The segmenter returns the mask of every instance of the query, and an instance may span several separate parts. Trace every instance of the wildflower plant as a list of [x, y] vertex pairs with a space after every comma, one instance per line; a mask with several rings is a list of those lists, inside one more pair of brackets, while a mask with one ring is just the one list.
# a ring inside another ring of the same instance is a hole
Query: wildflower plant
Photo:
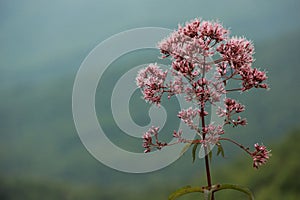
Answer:
[[[226, 98], [226, 94], [233, 92], [238, 92], [242, 93], [255, 88], [268, 89], [268, 85], [265, 82], [267, 78], [266, 73], [256, 68], [252, 67], [254, 50], [252, 42], [243, 37], [229, 37], [229, 30], [225, 29], [219, 22], [211, 21], [205, 21], [201, 19], [194, 19], [183, 26], [179, 25], [178, 29], [173, 32], [158, 44], [163, 59], [170, 59], [172, 64], [170, 70], [164, 70], [156, 64], [151, 64], [147, 67], [139, 71], [136, 80], [137, 85], [141, 90], [144, 98], [147, 102], [155, 104], [159, 107], [163, 95], [166, 94], [170, 98], [176, 95], [183, 95], [186, 101], [193, 103], [191, 107], [180, 110], [177, 115], [191, 130], [196, 132], [196, 137], [193, 139], [186, 139], [182, 130], [174, 130], [173, 137], [177, 141], [172, 143], [163, 142], [159, 140], [159, 127], [151, 127], [143, 136], [143, 146], [146, 154], [154, 149], [159, 149], [180, 143], [186, 143], [184, 151], [190, 147], [192, 148], [193, 162], [195, 159], [197, 150], [200, 144], [199, 156], [204, 157], [207, 181], [207, 186], [201, 187], [185, 187], [178, 190], [170, 195], [169, 199], [174, 199], [187, 193], [194, 192], [199, 192], [203, 193], [206, 199], [214, 199], [214, 193], [220, 190], [227, 189], [234, 189], [245, 193], [253, 200], [253, 195], [249, 189], [241, 186], [230, 184], [213, 184], [211, 179], [210, 164], [211, 150], [216, 145], [218, 149], [217, 154], [224, 155], [222, 144], [223, 141], [228, 141], [244, 150], [253, 159], [253, 167], [257, 168], [266, 163], [270, 156], [270, 151], [263, 145], [256, 143], [254, 146], [254, 151], [231, 139], [226, 137], [224, 126], [230, 126], [234, 127], [247, 125], [246, 119], [238, 115], [245, 110], [245, 106], [240, 103], [236, 100], [231, 98]], [[220, 124], [213, 121], [208, 122], [208, 115], [218, 116]], [[166, 77], [172, 77], [170, 82]], [[231, 88], [233, 85], [238, 87]], [[214, 108], [209, 111], [209, 108]]]

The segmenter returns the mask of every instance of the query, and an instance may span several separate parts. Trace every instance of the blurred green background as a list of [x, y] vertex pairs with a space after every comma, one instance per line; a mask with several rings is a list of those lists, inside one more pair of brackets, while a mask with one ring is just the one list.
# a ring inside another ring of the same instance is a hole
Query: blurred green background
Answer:
[[[214, 182], [237, 183], [248, 186], [254, 191], [257, 199], [300, 199], [300, 193], [299, 128], [300, 105], [299, 82], [300, 11], [300, 2], [296, 0], [280, 0], [266, 1], [250, 0], [204, 1], [200, 0], [188, 1], [136, 0], [120, 1], [72, 0], [34, 1], [0, 0], [0, 148], [0, 200], [13, 199], [90, 199], [113, 200], [167, 199], [169, 193], [184, 185], [199, 185], [205, 182], [203, 160], [198, 160], [192, 165], [190, 152], [165, 169], [146, 174], [127, 174], [108, 168], [93, 158], [81, 143], [74, 126], [71, 107], [71, 98], [74, 79], [81, 63], [90, 51], [99, 43], [112, 35], [132, 28], [150, 26], [176, 29], [178, 24], [197, 17], [201, 17], [207, 20], [218, 19], [231, 29], [231, 35], [243, 35], [254, 42], [256, 50], [254, 66], [267, 70], [271, 89], [267, 92], [262, 90], [248, 92], [243, 95], [237, 94], [239, 101], [246, 105], [247, 110], [244, 115], [248, 120], [248, 127], [228, 130], [227, 135], [251, 147], [256, 142], [263, 143], [272, 149], [272, 156], [269, 164], [258, 170], [253, 170], [251, 159], [238, 149], [225, 144], [225, 158], [214, 157], [212, 165]], [[109, 138], [122, 147], [141, 151], [141, 140], [125, 137], [115, 124], [110, 113], [109, 101], [113, 86], [118, 78], [133, 66], [150, 62], [158, 62], [159, 51], [154, 50], [145, 50], [124, 55], [110, 66], [101, 82], [107, 86], [97, 93], [97, 99], [105, 99], [104, 104], [97, 102], [97, 113], [106, 117], [104, 128], [110, 130]], [[148, 105], [141, 101], [139, 91], [131, 98], [135, 106], [131, 106], [132, 115], [138, 123], [146, 125], [149, 120], [147, 114]], [[247, 197], [228, 191], [217, 194], [217, 199], [244, 199]], [[181, 199], [201, 199], [200, 194], [187, 196]], [[172, 129], [177, 122], [175, 118], [173, 123], [167, 125]], [[176, 102], [172, 103], [169, 110], [176, 107]]]

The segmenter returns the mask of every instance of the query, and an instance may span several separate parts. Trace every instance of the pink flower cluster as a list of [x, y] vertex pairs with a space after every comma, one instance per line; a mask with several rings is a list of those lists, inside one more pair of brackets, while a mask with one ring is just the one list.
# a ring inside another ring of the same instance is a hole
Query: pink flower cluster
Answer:
[[243, 81], [242, 84], [243, 86], [242, 91], [245, 91], [250, 89], [254, 87], [257, 88], [262, 88], [267, 89], [268, 87], [268, 85], [262, 82], [265, 81], [267, 78], [266, 73], [258, 70], [259, 69], [253, 68], [255, 69], [250, 68], [246, 68], [242, 70], [241, 69], [240, 74], [241, 76]]
[[234, 126], [240, 125], [245, 126], [247, 123], [246, 119], [241, 119], [240, 115], [236, 120], [232, 119], [232, 117], [233, 115], [244, 111], [245, 110], [245, 106], [239, 103], [235, 100], [234, 99], [226, 98], [224, 104], [225, 102], [225, 106], [226, 110], [222, 110], [220, 107], [217, 112], [217, 113], [220, 117], [224, 117], [225, 115], [225, 121], [224, 125], [227, 124], [231, 124]]
[[199, 109], [193, 109], [191, 106], [190, 108], [181, 110], [178, 114], [177, 116], [185, 123], [191, 128], [197, 130], [198, 128], [198, 126], [194, 123], [193, 119], [199, 114]]
[[[225, 133], [221, 125], [205, 124], [205, 117], [209, 114], [206, 110], [208, 104], [214, 105], [218, 102], [223, 101], [221, 96], [230, 92], [238, 91], [242, 92], [255, 88], [260, 88], [267, 89], [268, 85], [264, 82], [267, 78], [266, 73], [257, 69], [252, 67], [253, 61], [254, 47], [252, 42], [243, 37], [229, 37], [229, 31], [217, 22], [206, 21], [199, 19], [195, 19], [182, 26], [179, 25], [178, 30], [174, 31], [166, 38], [157, 44], [162, 54], [162, 58], [170, 58], [172, 63], [170, 70], [164, 71], [155, 64], [151, 64], [144, 69], [140, 70], [136, 79], [136, 83], [141, 90], [146, 101], [159, 105], [162, 97], [165, 92], [170, 99], [173, 95], [184, 95], [186, 100], [194, 103], [195, 107], [191, 107], [180, 111], [177, 116], [189, 127], [197, 133], [200, 139], [188, 140], [182, 138], [182, 130], [174, 131], [173, 137], [178, 139], [178, 142], [189, 143], [215, 144], [219, 142], [219, 136]], [[216, 114], [220, 117], [224, 118], [224, 125], [228, 124], [234, 127], [240, 125], [245, 126], [248, 122], [239, 116], [235, 118], [232, 116], [244, 111], [246, 107], [233, 99], [227, 98], [224, 102], [225, 109], [219, 108]], [[144, 134], [144, 140], [143, 145], [146, 149], [145, 152], [150, 152], [152, 147], [161, 148], [170, 144], [159, 142], [157, 137], [159, 128], [152, 128]], [[268, 156], [267, 151], [259, 150], [255, 154], [251, 154], [254, 160], [255, 167], [266, 162]], [[226, 84], [230, 81], [240, 82], [240, 88], [228, 88], [230, 84]], [[199, 117], [201, 126], [193, 122], [195, 117]], [[166, 81], [167, 75], [173, 76], [172, 80], [168, 82]], [[213, 74], [213, 77], [208, 78], [207, 74]], [[260, 149], [264, 147], [255, 145], [255, 147]], [[151, 139], [155, 137], [155, 142]]]
[[185, 93], [184, 92], [186, 83], [183, 80], [181, 75], [177, 72], [173, 72], [172, 75], [173, 75], [173, 79], [168, 85], [167, 83], [167, 87], [171, 90], [167, 91], [169, 92], [168, 94], [168, 98], [169, 98], [174, 95], [179, 94]]
[[264, 145], [260, 145], [257, 143], [253, 146], [255, 147], [255, 151], [252, 153], [251, 154], [251, 155], [253, 159], [253, 167], [257, 168], [262, 165], [266, 163], [270, 157], [271, 156], [270, 152], [272, 151], [267, 150], [267, 149]]
[[205, 127], [203, 131], [203, 135], [205, 136], [205, 140], [202, 141], [203, 144], [208, 145], [216, 144], [219, 140], [220, 136], [224, 134], [225, 133], [223, 127], [219, 125], [216, 126], [212, 124], [209, 124], [209, 125]]
[[[216, 22], [207, 21], [203, 21], [199, 19], [195, 19], [190, 22], [186, 23], [183, 27], [179, 25], [178, 30], [170, 34], [170, 36], [165, 39], [158, 44], [159, 49], [163, 55], [163, 58], [167, 57], [171, 55], [174, 59], [173, 64], [174, 69], [177, 70], [183, 71], [186, 73], [196, 65], [201, 68], [202, 67], [209, 67], [200, 65], [204, 61], [198, 55], [209, 56], [215, 54], [216, 50], [212, 49], [216, 44], [221, 42], [227, 39], [227, 35], [229, 31], [223, 27], [220, 23]], [[185, 63], [185, 67], [178, 68], [178, 65]], [[189, 64], [186, 62], [188, 60]]]
[[149, 101], [154, 103], [159, 104], [161, 100], [161, 97], [164, 91], [164, 82], [166, 78], [167, 75], [167, 71], [163, 72], [156, 64], [150, 64], [147, 68], [140, 70], [136, 79], [136, 84], [137, 82], [138, 87], [142, 88], [143, 93], [145, 101]]
[[[256, 68], [252, 68], [254, 49], [254, 47], [252, 43], [244, 38], [233, 37], [225, 43], [220, 44], [215, 51], [218, 51], [223, 59], [222, 63], [218, 64], [218, 71], [220, 75], [223, 79], [234, 78], [242, 80], [242, 88], [238, 88], [238, 90], [245, 91], [250, 89], [254, 87], [257, 88], [268, 88], [268, 84], [262, 83], [267, 79], [266, 72], [260, 71]], [[229, 68], [232, 72], [228, 78], [226, 75], [229, 70]]]
[[219, 52], [225, 61], [229, 61], [233, 68], [237, 69], [243, 67], [244, 67], [252, 63], [253, 61], [254, 47], [251, 42], [245, 39], [246, 38], [240, 38], [234, 37], [230, 39], [225, 43], [221, 44], [220, 45], [216, 50]]
[[[143, 146], [145, 149], [144, 153], [146, 153], [150, 152], [152, 147], [156, 147], [157, 149], [161, 149], [162, 147], [167, 145], [167, 143], [161, 142], [158, 139], [158, 135], [159, 127], [155, 127], [153, 125], [145, 134], [144, 132], [143, 139]], [[153, 136], [155, 140], [154, 143], [152, 138]]]

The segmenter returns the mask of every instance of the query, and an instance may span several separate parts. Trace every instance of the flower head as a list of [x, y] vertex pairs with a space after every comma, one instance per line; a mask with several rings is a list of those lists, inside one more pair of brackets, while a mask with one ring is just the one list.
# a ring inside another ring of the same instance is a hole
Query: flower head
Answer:
[[245, 110], [245, 106], [239, 103], [235, 100], [234, 99], [226, 98], [224, 102], [225, 104], [225, 108], [227, 109], [223, 109], [220, 107], [218, 108], [216, 114], [220, 117], [225, 117], [225, 124], [233, 124], [231, 125], [236, 126], [240, 125], [244, 126], [247, 124], [247, 120], [244, 118], [242, 119], [239, 115], [236, 120], [231, 118], [233, 115], [244, 111]]
[[224, 28], [223, 27], [220, 23], [216, 22], [207, 21], [203, 21], [200, 28], [200, 33], [202, 37], [207, 37], [211, 39], [216, 41], [216, 43], [220, 42], [227, 38], [228, 30]]
[[239, 113], [245, 110], [245, 106], [239, 103], [235, 100], [234, 99], [226, 98], [225, 101], [225, 105], [228, 113], [233, 113], [231, 112]]
[[167, 75], [167, 71], [163, 72], [156, 64], [150, 64], [147, 68], [140, 70], [136, 79], [136, 84], [137, 82], [138, 87], [142, 88], [142, 92], [146, 101], [149, 101], [158, 104], [160, 104], [162, 93], [163, 95], [164, 83]]
[[193, 120], [199, 112], [199, 110], [198, 109], [194, 109], [191, 107], [187, 108], [189, 109], [183, 109], [179, 112], [177, 116], [185, 123], [191, 128], [193, 129], [197, 129], [197, 125], [195, 125]]
[[250, 64], [251, 65], [253, 61], [254, 48], [253, 44], [249, 41], [242, 37], [233, 37], [224, 44], [221, 44], [217, 49], [217, 50], [222, 56], [226, 61], [230, 61], [231, 62], [233, 66], [232, 67], [236, 69], [243, 67]]
[[255, 147], [255, 151], [254, 152], [253, 151], [251, 155], [253, 159], [253, 167], [257, 168], [262, 165], [266, 163], [271, 155], [270, 152], [272, 151], [267, 150], [267, 149], [264, 145], [260, 145], [257, 143], [253, 146]]
[[229, 31], [222, 26], [219, 22], [209, 21], [205, 21], [197, 18], [187, 23], [183, 26], [179, 25], [177, 30], [173, 32], [166, 38], [160, 42], [159, 41], [158, 47], [162, 53], [162, 57], [165, 58], [171, 55], [175, 60], [178, 59], [182, 60], [183, 58], [194, 65], [197, 64], [201, 65], [199, 62], [199, 55], [206, 56], [212, 55], [216, 52], [213, 48], [215, 45], [227, 39], [227, 35]]
[[199, 35], [200, 20], [199, 19], [195, 19], [191, 21], [186, 23], [184, 27], [179, 26], [179, 30], [178, 31], [179, 33], [183, 33], [183, 34], [192, 38], [194, 38], [194, 37]]
[[[164, 143], [166, 142], [160, 142], [158, 139], [158, 135], [159, 127], [156, 127], [152, 126], [148, 131], [144, 133], [143, 138], [143, 147], [145, 148], [144, 153], [148, 153], [151, 152], [151, 148], [153, 147], [157, 147], [155, 148], [160, 149], [168, 144]], [[154, 137], [154, 142], [152, 138], [152, 137]]]
[[224, 134], [224, 130], [222, 126], [218, 125], [216, 126], [212, 124], [210, 124], [204, 128], [203, 132], [205, 136], [205, 139], [203, 140], [203, 144], [207, 145], [211, 145], [211, 144], [213, 145], [217, 143], [219, 141], [220, 135]]
[[249, 68], [244, 68], [239, 71], [240, 76], [241, 75], [243, 83], [242, 81], [242, 85], [243, 85], [242, 91], [245, 91], [250, 89], [254, 87], [257, 88], [262, 88], [267, 89], [268, 87], [268, 85], [264, 83], [261, 83], [267, 79], [266, 73], [262, 71], [260, 71], [256, 68], [251, 69], [253, 68], [247, 67]]

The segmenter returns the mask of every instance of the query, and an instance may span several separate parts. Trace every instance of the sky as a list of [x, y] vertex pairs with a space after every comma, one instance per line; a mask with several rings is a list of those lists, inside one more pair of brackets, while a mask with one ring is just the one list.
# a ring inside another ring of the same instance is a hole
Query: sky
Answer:
[[157, 1], [136, 0], [120, 1], [114, 0], [110, 1], [76, 0], [33, 1], [35, 0], [19, 1], [0, 1], [0, 40], [1, 44], [0, 51], [0, 64], [1, 68], [18, 70], [39, 69], [46, 66], [50, 63], [59, 60], [68, 60], [79, 54], [81, 60], [92, 48], [105, 39], [114, 34], [133, 28], [151, 26], [175, 29], [178, 23], [183, 23], [196, 17], [208, 20], [219, 20], [227, 27], [232, 28], [232, 35], [244, 35], [249, 39], [257, 41], [290, 31], [297, 30], [300, 26], [296, 21], [299, 17], [299, 1], [293, 0], [283, 1], [277, 0], [273, 1], [245, 0], [211, 1], [201, 1], [197, 0], [185, 1]]

